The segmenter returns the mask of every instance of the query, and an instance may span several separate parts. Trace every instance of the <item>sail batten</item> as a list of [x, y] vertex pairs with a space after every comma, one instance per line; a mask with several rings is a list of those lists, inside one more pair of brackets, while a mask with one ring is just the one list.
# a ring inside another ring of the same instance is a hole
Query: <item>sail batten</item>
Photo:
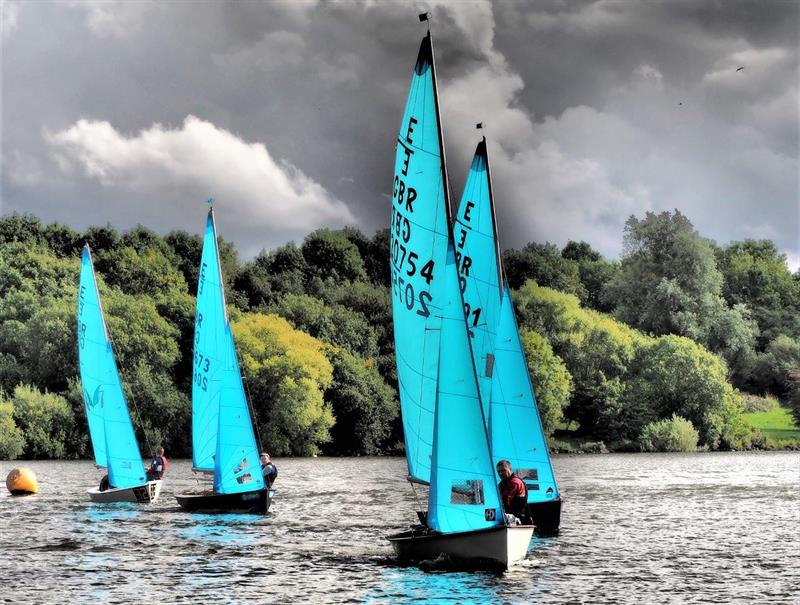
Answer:
[[109, 481], [113, 487], [122, 488], [137, 486], [146, 482], [144, 467], [120, 379], [108, 330], [105, 321], [90, 249], [87, 244], [83, 249], [78, 301], [78, 319], [77, 323], [79, 363], [84, 403], [96, 465], [108, 469]]

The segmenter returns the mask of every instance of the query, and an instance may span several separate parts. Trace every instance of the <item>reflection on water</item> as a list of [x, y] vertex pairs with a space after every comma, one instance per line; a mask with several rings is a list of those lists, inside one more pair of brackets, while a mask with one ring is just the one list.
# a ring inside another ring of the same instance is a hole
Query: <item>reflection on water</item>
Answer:
[[264, 518], [258, 515], [246, 514], [208, 514], [192, 513], [186, 515], [185, 523], [177, 525], [179, 537], [185, 540], [212, 543], [224, 543], [238, 545], [253, 545], [257, 543], [263, 532], [269, 532], [269, 527]]
[[[456, 603], [537, 602], [632, 603], [704, 601], [798, 603], [800, 575], [796, 562], [800, 513], [800, 456], [796, 453], [734, 453], [730, 454], [559, 456], [554, 461], [565, 499], [561, 535], [532, 540], [526, 561], [503, 574], [431, 570], [396, 565], [384, 536], [406, 529], [415, 519], [416, 504], [401, 459], [301, 459], [280, 461], [279, 491], [268, 515], [212, 515], [181, 512], [173, 495], [194, 487], [189, 461], [173, 462], [159, 502], [148, 507], [125, 503], [105, 505], [90, 503], [84, 489], [97, 483], [97, 472], [89, 462], [26, 462], [39, 475], [40, 494], [23, 498], [0, 495], [0, 568], [3, 580], [0, 601], [40, 603], [94, 602], [281, 602]], [[1, 474], [18, 464], [0, 463]]]

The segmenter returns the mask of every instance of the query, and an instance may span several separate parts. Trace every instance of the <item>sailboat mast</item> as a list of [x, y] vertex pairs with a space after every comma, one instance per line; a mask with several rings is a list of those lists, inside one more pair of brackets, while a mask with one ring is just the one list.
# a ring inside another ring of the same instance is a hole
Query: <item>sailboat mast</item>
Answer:
[[500, 249], [499, 240], [498, 225], [496, 217], [496, 210], [493, 195], [493, 189], [486, 137], [484, 136], [482, 140], [484, 156], [486, 164], [486, 168], [491, 215], [494, 234], [495, 251], [498, 275], [499, 295], [501, 299], [503, 294], [504, 275], [504, 271]]
[[222, 308], [225, 325], [229, 324], [224, 284], [224, 276], [222, 270], [219, 249], [214, 210], [213, 204], [209, 210], [209, 215], [211, 222], [214, 240], [214, 249], [218, 270], [218, 274], [220, 277], [220, 290], [222, 302]]
[[443, 130], [440, 112], [439, 99], [433, 45], [431, 33], [429, 27], [426, 37], [428, 41], [427, 47], [430, 53], [431, 76], [434, 96], [434, 103], [440, 151], [442, 160], [441, 165], [443, 188], [445, 199], [445, 207], [447, 215], [447, 224], [452, 236], [452, 221], [453, 211], [451, 205], [451, 198], [444, 140]]

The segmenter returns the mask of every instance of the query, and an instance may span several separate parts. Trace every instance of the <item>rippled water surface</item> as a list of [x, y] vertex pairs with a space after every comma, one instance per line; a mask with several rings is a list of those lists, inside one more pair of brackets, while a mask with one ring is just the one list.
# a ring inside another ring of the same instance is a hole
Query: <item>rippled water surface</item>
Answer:
[[[100, 505], [90, 503], [83, 489], [98, 482], [101, 473], [89, 462], [29, 462], [40, 481], [40, 495], [20, 498], [0, 495], [0, 602], [75, 603], [286, 602], [462, 602], [687, 603], [692, 602], [799, 603], [800, 594], [800, 453], [556, 456], [554, 462], [565, 500], [560, 537], [533, 540], [527, 560], [504, 574], [427, 571], [395, 565], [385, 535], [402, 530], [415, 521], [415, 495], [405, 481], [404, 460], [391, 458], [277, 460], [280, 471], [276, 498], [268, 516], [186, 514], [177, 509], [173, 494], [194, 486], [189, 461], [173, 461], [159, 503], [145, 507], [124, 504]], [[0, 463], [2, 477], [21, 463]]]

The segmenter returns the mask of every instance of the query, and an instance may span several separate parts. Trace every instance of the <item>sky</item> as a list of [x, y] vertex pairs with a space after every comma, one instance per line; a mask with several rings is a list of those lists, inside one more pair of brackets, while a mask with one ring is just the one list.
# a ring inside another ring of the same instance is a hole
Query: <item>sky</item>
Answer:
[[426, 30], [416, 13], [430, 10], [449, 176], [457, 200], [477, 141], [487, 135], [502, 249], [533, 242], [586, 241], [609, 258], [619, 257], [627, 217], [678, 209], [702, 235], [723, 244], [747, 238], [772, 239], [795, 271], [800, 264], [799, 85], [800, 4], [793, 1], [679, 1], [395, 2], [202, 2], [94, 1], [26, 2], [2, 0], [1, 118], [2, 166], [0, 213], [26, 212], [79, 229], [109, 223], [120, 231], [141, 224], [162, 234], [176, 228], [200, 234], [205, 224], [206, 198], [216, 199], [218, 230], [246, 259], [324, 227], [356, 226], [369, 235], [389, 224], [395, 141], [418, 46]]

